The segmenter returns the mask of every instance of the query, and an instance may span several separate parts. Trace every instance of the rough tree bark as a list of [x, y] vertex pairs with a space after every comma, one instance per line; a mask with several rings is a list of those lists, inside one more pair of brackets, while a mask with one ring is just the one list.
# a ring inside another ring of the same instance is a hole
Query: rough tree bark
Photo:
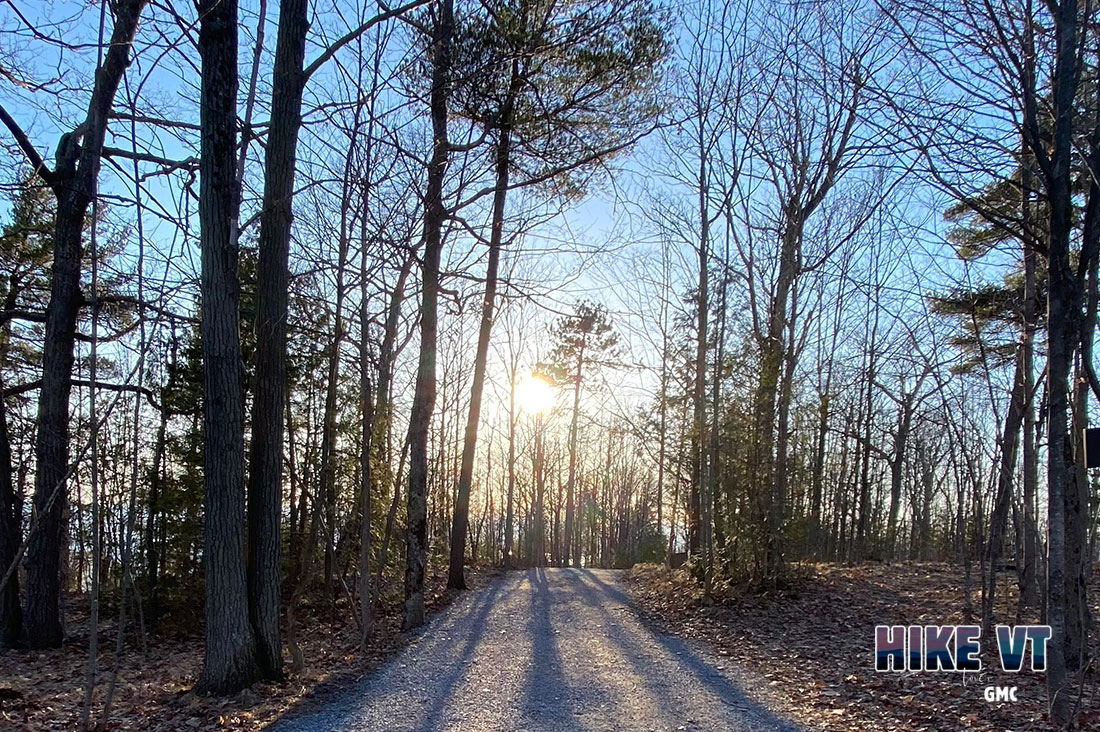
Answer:
[[[1070, 261], [1070, 243], [1073, 219], [1071, 155], [1077, 81], [1077, 43], [1078, 1], [1062, 0], [1053, 7], [1056, 43], [1054, 75], [1052, 79], [1054, 132], [1045, 174], [1049, 216], [1048, 269], [1048, 518], [1048, 607], [1047, 622], [1051, 627], [1053, 643], [1048, 644], [1047, 688], [1050, 718], [1056, 725], [1069, 723], [1070, 701], [1066, 685], [1066, 663], [1064, 644], [1058, 640], [1066, 637], [1065, 593], [1066, 587], [1065, 502], [1074, 477], [1072, 443], [1068, 425], [1070, 403], [1069, 375], [1078, 334], [1080, 289]], [[1038, 138], [1036, 130], [1028, 145], [1036, 156], [1046, 155], [1046, 142]]]
[[785, 470], [782, 476], [777, 475], [776, 467], [786, 456], [776, 454], [776, 421], [780, 383], [785, 357], [788, 300], [799, 266], [802, 212], [799, 208], [783, 212], [786, 219], [779, 260], [775, 292], [768, 313], [766, 329], [758, 339], [760, 351], [759, 379], [754, 400], [754, 439], [756, 446], [754, 461], [756, 488], [763, 498], [764, 512], [762, 518], [766, 528], [763, 580], [768, 583], [778, 582], [783, 566], [783, 541], [786, 495]]
[[249, 617], [256, 634], [260, 666], [264, 678], [279, 679], [282, 675], [282, 646], [279, 619], [281, 588], [281, 551], [280, 528], [284, 422], [282, 418], [286, 386], [286, 355], [289, 276], [288, 266], [297, 143], [301, 122], [301, 101], [305, 77], [303, 69], [308, 18], [308, 0], [284, 0], [280, 5], [269, 130], [265, 155], [265, 180], [258, 246], [256, 341], [248, 495], [249, 550], [248, 557]]
[[1097, 282], [1100, 251], [1100, 185], [1096, 177], [1100, 170], [1100, 115], [1100, 88], [1095, 88], [1092, 95], [1093, 126], [1088, 135], [1089, 147], [1085, 161], [1090, 171], [1080, 251], [1076, 267], [1079, 353], [1074, 388], [1074, 405], [1072, 421], [1074, 436], [1074, 478], [1067, 486], [1065, 526], [1066, 540], [1066, 669], [1075, 671], [1088, 664], [1088, 638], [1092, 620], [1087, 595], [1088, 578], [1091, 573], [1090, 519], [1090, 489], [1085, 462], [1084, 430], [1087, 425], [1089, 392], [1100, 395], [1100, 389], [1093, 362], [1093, 342], [1100, 296], [1097, 290]]
[[249, 685], [260, 676], [254, 633], [249, 621], [246, 577], [242, 560], [245, 556], [244, 493], [244, 418], [243, 369], [239, 332], [239, 303], [238, 250], [235, 234], [236, 203], [237, 15], [237, 0], [210, 0], [200, 5], [199, 47], [202, 58], [200, 191], [199, 218], [201, 233], [201, 331], [203, 369], [204, 507], [204, 563], [206, 582], [206, 656], [196, 690], [202, 693], [229, 695]]
[[[1087, 580], [1089, 521], [1089, 485], [1084, 453], [1085, 429], [1087, 425], [1088, 383], [1081, 364], [1085, 353], [1083, 336], [1070, 394], [1072, 401], [1070, 422], [1073, 438], [1074, 475], [1067, 487], [1065, 506], [1066, 580], [1066, 607], [1065, 664], [1068, 672], [1076, 672], [1087, 662], [1088, 648], [1088, 632], [1091, 616], [1087, 603]], [[1081, 318], [1082, 337], [1086, 328], [1083, 321], [1088, 319], [1087, 315]]]

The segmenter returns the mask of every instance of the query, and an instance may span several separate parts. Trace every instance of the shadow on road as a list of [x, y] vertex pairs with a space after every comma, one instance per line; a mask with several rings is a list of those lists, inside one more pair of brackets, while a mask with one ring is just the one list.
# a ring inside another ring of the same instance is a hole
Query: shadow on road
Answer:
[[349, 687], [339, 698], [287, 715], [273, 727], [281, 732], [325, 732], [331, 730], [375, 730], [429, 732], [454, 729], [489, 730], [489, 726], [524, 732], [576, 732], [624, 729], [687, 729], [804, 732], [800, 727], [774, 713], [682, 640], [638, 626], [630, 597], [616, 583], [589, 569], [539, 569], [494, 584], [430, 624], [413, 643], [366, 679]]
[[[653, 694], [660, 699], [665, 707], [674, 711], [681, 719], [688, 713], [680, 696], [669, 693], [669, 686], [661, 664], [653, 663], [650, 652], [638, 644], [636, 635], [623, 632], [620, 620], [607, 611], [606, 597], [610, 597], [626, 609], [633, 608], [633, 600], [619, 588], [605, 582], [590, 570], [569, 570], [578, 587], [585, 603], [601, 612], [606, 620], [607, 637], [622, 650], [622, 654], [632, 665], [636, 674]], [[748, 716], [759, 724], [781, 732], [804, 732], [798, 724], [779, 716], [749, 695], [741, 687], [700, 657], [681, 640], [653, 629], [652, 635], [669, 654], [672, 662], [691, 673], [699, 683], [726, 705]]]
[[462, 648], [450, 672], [434, 681], [430, 695], [434, 700], [431, 706], [427, 709], [421, 729], [428, 730], [442, 729], [442, 715], [446, 707], [452, 700], [453, 692], [465, 676], [472, 657], [487, 628], [487, 619], [503, 583], [495, 582], [489, 590], [481, 594], [477, 604], [463, 619], [450, 629], [451, 638], [465, 638]]
[[[459, 615], [453, 626], [442, 628], [435, 618], [413, 634], [424, 644], [445, 644], [462, 641], [462, 648], [448, 672], [437, 676], [415, 675], [416, 682], [423, 685], [423, 699], [432, 701], [425, 709], [406, 708], [402, 710], [406, 715], [420, 718], [414, 729], [426, 731], [442, 729], [443, 713], [454, 691], [466, 674], [468, 664], [486, 630], [488, 616], [503, 583], [496, 582], [476, 596], [475, 604], [466, 612]], [[361, 729], [357, 722], [363, 700], [378, 700], [385, 676], [394, 672], [416, 646], [410, 645], [363, 681], [348, 686], [350, 678], [342, 676], [325, 685], [331, 689], [342, 689], [338, 698], [305, 698], [264, 729], [290, 732], [297, 730], [334, 730]], [[447, 639], [438, 635], [445, 630]], [[333, 694], [330, 689], [323, 697]]]
[[567, 685], [560, 655], [555, 640], [555, 631], [551, 617], [552, 595], [549, 588], [544, 567], [528, 571], [528, 578], [532, 589], [530, 601], [531, 614], [528, 623], [528, 633], [532, 640], [532, 657], [524, 691], [523, 714], [536, 725], [551, 724], [561, 725], [572, 719], [571, 709], [553, 702], [567, 692]]

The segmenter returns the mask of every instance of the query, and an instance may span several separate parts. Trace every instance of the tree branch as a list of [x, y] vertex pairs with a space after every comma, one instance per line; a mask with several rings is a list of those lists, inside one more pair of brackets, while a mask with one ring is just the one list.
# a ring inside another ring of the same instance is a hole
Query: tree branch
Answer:
[[[162, 410], [161, 405], [156, 401], [155, 396], [149, 388], [130, 384], [117, 384], [95, 381], [95, 387], [102, 390], [120, 392], [132, 392], [144, 395], [151, 406], [158, 411]], [[11, 386], [3, 389], [2, 396], [6, 398], [14, 396], [38, 389], [41, 385], [42, 381], [38, 379], [33, 381]], [[70, 385], [78, 387], [92, 387], [92, 381], [80, 379], [70, 379]]]
[[104, 146], [102, 150], [102, 156], [109, 158], [120, 158], [161, 165], [166, 171], [181, 169], [196, 170], [199, 162], [196, 157], [189, 157], [182, 160], [175, 160], [146, 153], [141, 153]]
[[55, 177], [52, 170], [47, 166], [22, 129], [18, 124], [8, 113], [1, 103], [0, 105], [0, 118], [8, 128], [14, 137], [16, 142], [34, 168], [34, 172], [52, 188], [55, 184]]
[[109, 118], [167, 128], [177, 128], [196, 131], [201, 131], [200, 125], [193, 123], [166, 119], [136, 114], [120, 111], [112, 111]]
[[[170, 320], [189, 323], [198, 323], [197, 319], [193, 317], [177, 313], [154, 304], [147, 301], [142, 301], [135, 297], [127, 295], [108, 295], [97, 298], [99, 304], [127, 304], [136, 306], [141, 309], [145, 309], [157, 314]], [[93, 300], [85, 298], [84, 305], [93, 305]]]
[[387, 9], [383, 3], [379, 1], [379, 6], [383, 11], [336, 41], [330, 46], [316, 59], [305, 68], [302, 80], [303, 84], [325, 63], [333, 57], [340, 49], [360, 36], [373, 26], [409, 11], [427, 3], [429, 0], [412, 0], [411, 2], [394, 9]]

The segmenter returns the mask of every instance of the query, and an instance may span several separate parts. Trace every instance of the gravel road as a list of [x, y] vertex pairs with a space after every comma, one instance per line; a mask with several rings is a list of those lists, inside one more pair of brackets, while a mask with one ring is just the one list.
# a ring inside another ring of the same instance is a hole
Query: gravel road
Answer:
[[729, 662], [671, 636], [659, 635], [639, 620], [620, 581], [621, 573], [609, 570], [539, 569], [505, 574], [484, 589], [462, 598], [432, 621], [416, 639], [389, 662], [340, 697], [308, 715], [285, 719], [267, 728], [275, 732], [320, 732], [330, 730], [397, 732], [449, 730], [527, 732], [572, 730], [597, 731], [718, 730], [799, 732], [799, 727], [777, 716], [742, 691], [753, 680], [728, 667]]

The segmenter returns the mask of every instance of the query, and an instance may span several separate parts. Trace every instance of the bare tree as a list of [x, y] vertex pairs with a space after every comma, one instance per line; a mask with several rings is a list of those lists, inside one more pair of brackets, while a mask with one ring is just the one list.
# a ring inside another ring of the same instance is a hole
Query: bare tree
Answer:
[[85, 119], [72, 131], [63, 135], [56, 150], [54, 168], [50, 169], [21, 128], [2, 106], [0, 116], [36, 173], [51, 187], [57, 200], [53, 241], [54, 250], [50, 300], [46, 310], [42, 378], [39, 395], [34, 501], [34, 511], [40, 516], [38, 529], [32, 533], [27, 552], [27, 598], [23, 617], [29, 644], [35, 648], [59, 647], [63, 639], [61, 615], [61, 558], [69, 452], [69, 402], [78, 311], [85, 302], [80, 290], [82, 239], [88, 207], [96, 195], [110, 109], [129, 60], [131, 47], [145, 0], [127, 0], [115, 7], [109, 47], [97, 72]]
[[202, 672], [196, 687], [201, 693], [229, 694], [249, 685], [261, 675], [254, 632], [249, 622], [247, 583], [242, 559], [245, 555], [244, 434], [243, 372], [239, 331], [240, 285], [238, 276], [236, 148], [237, 64], [237, 1], [219, 0], [200, 7], [199, 45], [202, 56], [202, 97], [199, 219], [202, 236], [202, 314], [204, 482], [204, 562], [206, 578], [206, 653]]
[[424, 199], [424, 211], [420, 345], [420, 355], [409, 427], [409, 475], [405, 581], [404, 628], [416, 628], [424, 623], [424, 581], [427, 547], [428, 438], [436, 391], [436, 371], [439, 276], [443, 231], [446, 214], [443, 186], [451, 150], [448, 138], [448, 97], [451, 80], [451, 50], [454, 31], [454, 0], [438, 0], [431, 7], [431, 41], [429, 53], [431, 72], [430, 110], [432, 126], [432, 154], [428, 169], [427, 188]]

